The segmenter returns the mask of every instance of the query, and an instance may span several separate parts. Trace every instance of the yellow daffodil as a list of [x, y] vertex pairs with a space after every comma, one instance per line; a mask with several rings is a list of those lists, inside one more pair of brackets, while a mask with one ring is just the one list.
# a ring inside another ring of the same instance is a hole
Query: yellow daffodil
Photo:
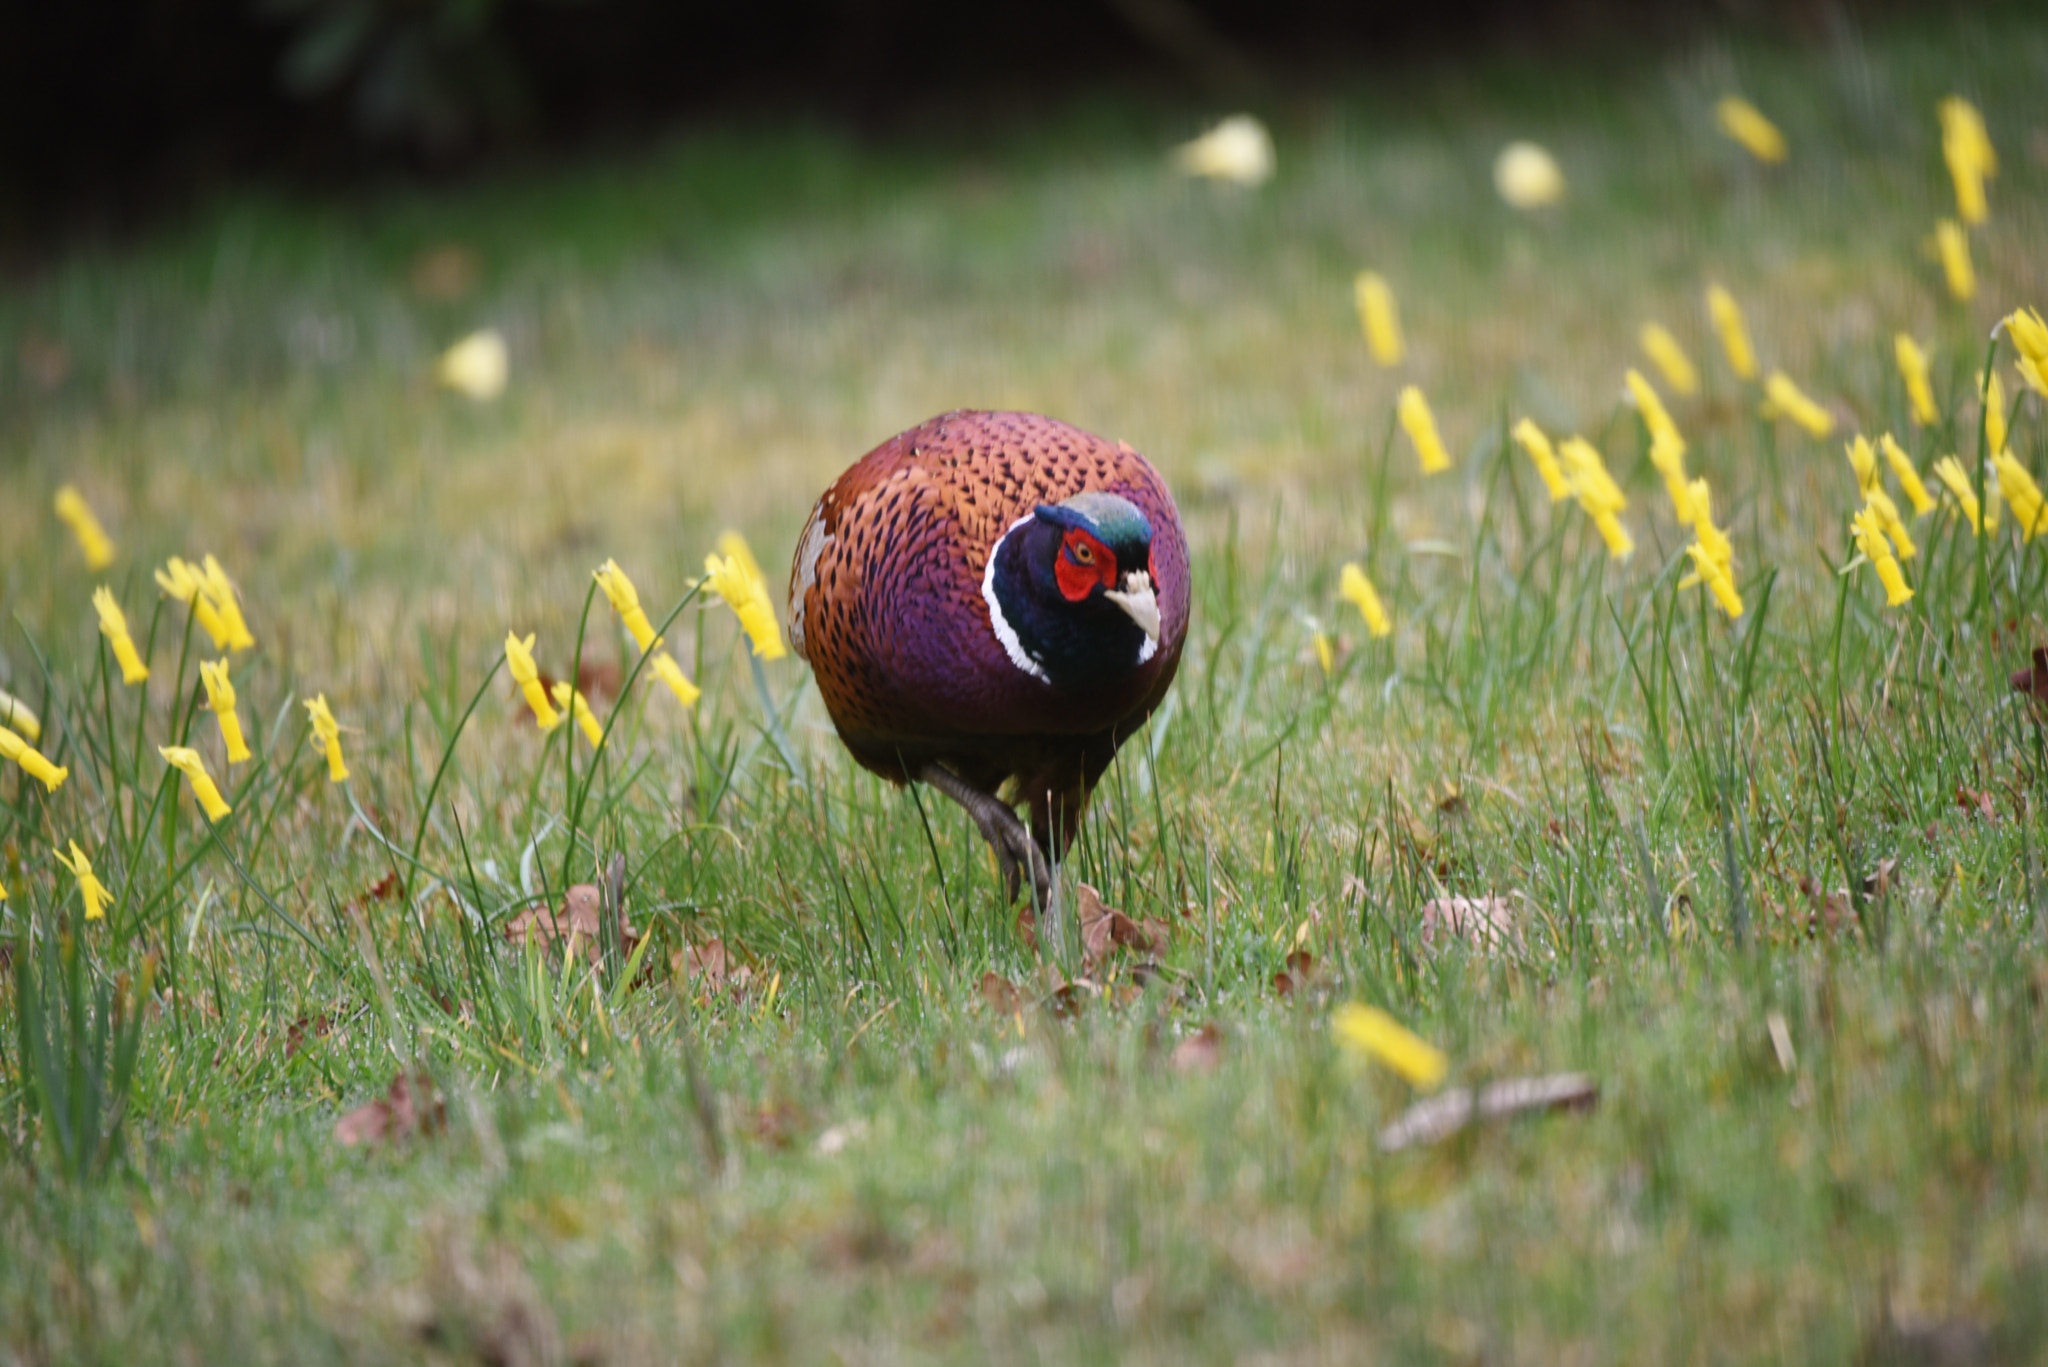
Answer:
[[1974, 106], [1959, 97], [1950, 97], [1939, 102], [1938, 113], [1942, 129], [1943, 154], [1954, 184], [1959, 216], [1966, 224], [1982, 223], [1988, 215], [1983, 182], [1996, 174], [1998, 168], [1996, 155], [1981, 116]]
[[1732, 619], [1740, 618], [1746, 608], [1728, 572], [1700, 542], [1696, 541], [1685, 548], [1695, 567], [1694, 582], [1704, 583], [1726, 615]]
[[1955, 499], [1975, 534], [1981, 534], [1983, 529], [1979, 501], [1966, 470], [1953, 454], [1939, 459], [1931, 468], [1934, 475]]
[[1570, 495], [1570, 485], [1558, 463], [1553, 447], [1548, 438], [1532, 420], [1525, 417], [1519, 421], [1511, 434], [1528, 454], [1546, 488], [1553, 503], [1563, 500]]
[[520, 688], [536, 719], [539, 728], [544, 731], [551, 730], [562, 720], [539, 677], [539, 672], [532, 651], [536, 636], [530, 633], [523, 640], [514, 633], [508, 632], [504, 648], [511, 677]]
[[1880, 446], [1890, 466], [1913, 507], [1915, 516], [1923, 516], [1933, 510], [1936, 504], [1909, 457], [1888, 431], [1880, 437]]
[[230, 651], [239, 652], [253, 647], [255, 643], [240, 609], [237, 590], [218, 560], [210, 553], [204, 557], [200, 572], [202, 592], [210, 603], [225, 629], [227, 637], [226, 645]]
[[230, 764], [237, 764], [252, 759], [236, 710], [236, 694], [228, 675], [228, 660], [224, 658], [216, 662], [202, 662], [200, 667], [202, 679], [212, 709], [216, 715], [226, 748], [227, 759]]
[[1643, 325], [1639, 337], [1642, 348], [1676, 394], [1693, 395], [1700, 389], [1697, 370], [1676, 337], [1660, 324], [1653, 321]]
[[1741, 145], [1760, 161], [1775, 163], [1785, 161], [1788, 148], [1780, 130], [1749, 102], [1739, 96], [1727, 95], [1716, 103], [1716, 118], [1723, 132]]
[[1605, 543], [1611, 558], [1624, 559], [1633, 553], [1633, 540], [1619, 521], [1619, 513], [1626, 509], [1626, 499], [1607, 471], [1598, 451], [1582, 438], [1574, 435], [1560, 445], [1558, 453], [1575, 497], [1584, 511], [1592, 518]]
[[8, 899], [8, 895], [4, 885], [0, 885], [0, 902], [4, 902]]
[[1708, 309], [1730, 367], [1739, 378], [1754, 380], [1757, 375], [1757, 364], [1744, 317], [1739, 306], [1730, 293], [1718, 283], [1709, 286], [1706, 295]]
[[121, 667], [124, 683], [133, 685], [149, 678], [149, 668], [140, 658], [129, 630], [125, 616], [108, 587], [99, 587], [94, 592], [93, 603], [99, 618], [100, 630], [109, 642]]
[[1859, 494], [1880, 485], [1876, 462], [1876, 454], [1866, 438], [1859, 434], [1844, 448], [1856, 478]]
[[584, 695], [566, 681], [556, 683], [553, 689], [553, 701], [562, 710], [570, 714], [593, 746], [601, 746], [604, 742], [604, 731]]
[[1854, 516], [1853, 527], [1856, 544], [1876, 571], [1886, 592], [1888, 606], [1899, 606], [1913, 598], [1913, 591], [1905, 582], [1903, 574], [1887, 540], [1881, 517], [1875, 509], [1866, 506]]
[[1692, 481], [1689, 502], [1694, 515], [1692, 524], [1697, 544], [1731, 579], [1733, 572], [1733, 544], [1724, 531], [1714, 524], [1711, 512], [1711, 494], [1706, 480], [1702, 478]]
[[755, 657], [767, 660], [782, 658], [786, 653], [779, 623], [764, 579], [743, 539], [730, 532], [720, 539], [724, 555], [706, 555], [707, 585], [732, 608], [750, 641]]
[[2006, 449], [2008, 434], [2006, 404], [2001, 382], [1994, 371], [1988, 377], [1980, 371], [1977, 378], [1982, 389], [1984, 410], [1984, 433], [1986, 448], [1993, 456]]
[[110, 565], [115, 557], [115, 547], [82, 495], [74, 485], [66, 484], [57, 490], [54, 500], [54, 509], [58, 517], [68, 525], [79, 545], [89, 569], [96, 571]]
[[47, 791], [53, 791], [68, 778], [68, 768], [55, 766], [23, 737], [10, 729], [0, 726], [0, 757], [16, 764], [32, 777], [43, 783]]
[[1902, 332], [1895, 335], [1895, 353], [1898, 368], [1906, 388], [1912, 417], [1921, 426], [1931, 426], [1940, 419], [1930, 384], [1926, 355], [1911, 336]]
[[1376, 589], [1357, 563], [1347, 562], [1340, 571], [1340, 596], [1356, 605], [1372, 638], [1383, 638], [1391, 633], [1391, 623]]
[[643, 653], [652, 649], [660, 642], [639, 600], [636, 588], [615, 560], [609, 559], [593, 575]]
[[1379, 1008], [1349, 1002], [1338, 1009], [1332, 1019], [1333, 1032], [1339, 1045], [1348, 1052], [1371, 1057], [1393, 1069], [1412, 1085], [1424, 1089], [1434, 1089], [1448, 1073], [1449, 1061], [1443, 1052], [1412, 1033]]
[[40, 741], [41, 731], [39, 720], [22, 702], [4, 690], [0, 690], [0, 727], [9, 727], [30, 741]]
[[1762, 410], [1766, 417], [1786, 416], [1817, 439], [1827, 437], [1834, 430], [1834, 419], [1827, 411], [1812, 400], [1782, 371], [1773, 371], [1765, 382], [1766, 401]]
[[1276, 159], [1272, 139], [1264, 124], [1252, 115], [1241, 114], [1226, 118], [1208, 132], [1176, 148], [1173, 159], [1180, 170], [1188, 175], [1248, 186], [1260, 185], [1274, 174]]
[[2008, 451], [2001, 450], [1992, 458], [1998, 474], [1998, 489], [2005, 502], [2011, 506], [2017, 516], [2024, 540], [2029, 541], [2048, 528], [2048, 505], [2044, 505], [2043, 493], [2027, 469]]
[[1566, 182], [1558, 163], [1546, 149], [1534, 142], [1519, 140], [1508, 144], [1499, 153], [1494, 166], [1494, 180], [1497, 191], [1503, 200], [1515, 209], [1528, 210], [1560, 202], [1566, 194]]
[[216, 650], [227, 650], [232, 634], [214, 605], [204, 576], [199, 569], [177, 556], [172, 556], [165, 567], [155, 571], [154, 580], [166, 594], [187, 604], [199, 626], [207, 633]]
[[95, 874], [90, 861], [74, 840], [69, 843], [70, 857], [60, 850], [54, 852], [58, 861], [74, 874], [85, 908], [85, 918], [90, 921], [103, 918], [106, 906], [112, 899], [111, 894]]
[[1650, 460], [1663, 478], [1677, 521], [1682, 525], [1690, 525], [1695, 517], [1691, 501], [1691, 485], [1684, 466], [1682, 446], [1675, 446], [1660, 437], [1653, 439], [1649, 452]]
[[1438, 433], [1433, 417], [1426, 400], [1417, 387], [1410, 385], [1402, 388], [1397, 401], [1397, 412], [1400, 422], [1416, 451], [1424, 474], [1431, 474], [1450, 469], [1451, 461]]
[[1625, 374], [1626, 385], [1635, 402], [1654, 443], [1662, 443], [1673, 449], [1677, 456], [1682, 457], [1687, 449], [1686, 444], [1654, 388], [1638, 370], [1630, 367]]
[[1887, 536], [1896, 550], [1897, 556], [1901, 561], [1917, 557], [1917, 549], [1895, 503], [1881, 487], [1874, 485], [1862, 491], [1868, 507], [1876, 513]]
[[325, 751], [331, 783], [341, 783], [349, 777], [340, 741], [340, 728], [323, 694], [304, 703], [313, 729], [313, 741]]
[[1333, 674], [1335, 663], [1334, 647], [1328, 634], [1317, 629], [1312, 635], [1312, 646], [1321, 671], [1326, 679]]
[[1967, 301], [1974, 297], [1976, 285], [1967, 236], [1963, 227], [1954, 220], [1944, 219], [1937, 223], [1935, 245], [1950, 295], [1958, 301]]
[[2037, 393], [2048, 396], [2048, 327], [2037, 311], [2022, 308], [2007, 316], [2000, 325], [2007, 333], [2019, 354], [2016, 364], [2023, 381]]
[[478, 402], [488, 402], [501, 396], [506, 387], [509, 371], [509, 353], [504, 338], [495, 329], [483, 329], [468, 335], [449, 348], [438, 360], [434, 374], [440, 384]]
[[1362, 329], [1373, 359], [1382, 366], [1393, 366], [1403, 358], [1404, 348], [1395, 298], [1386, 280], [1375, 271], [1360, 271], [1354, 279], [1354, 298]]
[[159, 753], [165, 761], [185, 775], [209, 822], [217, 823], [231, 812], [231, 807], [224, 798], [197, 751], [188, 747], [166, 746], [159, 748]]
[[658, 678], [669, 687], [683, 707], [692, 707], [701, 695], [701, 690], [683, 672], [673, 657], [665, 652], [653, 656], [651, 667]]

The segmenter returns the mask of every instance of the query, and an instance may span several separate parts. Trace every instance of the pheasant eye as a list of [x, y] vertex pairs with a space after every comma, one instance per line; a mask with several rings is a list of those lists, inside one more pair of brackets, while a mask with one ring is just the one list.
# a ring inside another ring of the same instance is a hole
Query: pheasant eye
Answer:
[[1092, 547], [1078, 537], [1071, 537], [1067, 543], [1067, 550], [1074, 560], [1080, 565], [1089, 566], [1094, 563], [1094, 553]]

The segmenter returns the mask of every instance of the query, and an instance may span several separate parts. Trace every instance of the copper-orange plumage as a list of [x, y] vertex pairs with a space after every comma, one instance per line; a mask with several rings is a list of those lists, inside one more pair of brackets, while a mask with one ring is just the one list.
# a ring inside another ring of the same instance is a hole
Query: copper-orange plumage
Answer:
[[[1020, 865], [1029, 870], [1041, 901], [1046, 893], [1045, 860], [1062, 858], [1078, 830], [1089, 794], [1117, 751], [1163, 698], [1179, 663], [1189, 613], [1188, 551], [1172, 499], [1154, 467], [1131, 448], [1033, 413], [960, 411], [941, 415], [882, 444], [846, 471], [819, 500], [797, 545], [790, 591], [790, 639], [807, 661], [843, 742], [862, 765], [898, 783], [923, 780], [963, 804], [991, 842], [1013, 893]], [[1018, 822], [1011, 803], [1029, 804], [1030, 834]]]

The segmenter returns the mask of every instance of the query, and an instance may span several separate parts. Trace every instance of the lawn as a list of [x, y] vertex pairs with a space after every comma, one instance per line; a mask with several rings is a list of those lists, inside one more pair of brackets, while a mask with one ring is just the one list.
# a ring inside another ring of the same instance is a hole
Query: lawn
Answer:
[[[698, 131], [634, 155], [321, 201], [239, 190], [133, 241], [79, 246], [0, 296], [0, 685], [36, 715], [60, 788], [1, 763], [0, 1361], [1783, 1361], [2035, 1361], [2048, 1357], [2047, 710], [2015, 690], [2048, 633], [2048, 538], [2026, 536], [2023, 495], [1978, 533], [1931, 467], [1954, 454], [1977, 496], [2001, 416], [2018, 466], [2048, 485], [2048, 403], [2025, 389], [2002, 317], [2048, 304], [2048, 20], [2018, 7], [1837, 30], [1805, 47], [1700, 38], [1672, 51], [1442, 59], [1271, 98], [1278, 174], [1256, 188], [1181, 177], [1168, 153], [1229, 111], [1102, 94], [1023, 120], [864, 142], [813, 124]], [[875, 781], [843, 754], [801, 661], [755, 659], [732, 610], [697, 584], [729, 529], [753, 546], [776, 602], [802, 520], [838, 470], [894, 432], [950, 407], [1027, 407], [1132, 443], [1174, 486], [1193, 552], [1196, 606], [1176, 690], [1104, 782], [1067, 875], [1171, 942], [1088, 957], [1072, 919], [1028, 944], [974, 826], [947, 802]], [[1350, 1003], [1378, 1006], [1448, 1059], [1447, 1086], [1583, 1072], [1599, 1100], [1389, 1152], [1381, 1131], [1429, 1091], [1331, 1027]], [[1733, 619], [1700, 583], [1641, 408], [1623, 398], [1631, 366], [1661, 392], [1732, 549]], [[1958, 216], [1936, 106], [1956, 94], [1980, 109], [1999, 161], [1960, 300], [1935, 249], [1938, 221]], [[1896, 607], [1850, 524], [1863, 502], [1846, 444], [1890, 432], [1937, 499], [1922, 515], [1883, 456], [1876, 467], [1916, 545]], [[1522, 419], [1591, 442], [1625, 498], [1626, 559], [1509, 434]], [[583, 680], [606, 741], [538, 727], [506, 669], [504, 636], [532, 633], [541, 670]], [[155, 571], [213, 553], [237, 586], [255, 647], [222, 653]], [[615, 557], [702, 696], [686, 710], [641, 660], [591, 573]], [[529, 914], [617, 868], [626, 920], [564, 954]], [[478, 402], [435, 383], [436, 357], [480, 327], [508, 344], [504, 395]], [[1495, 194], [1494, 155], [1524, 137], [1555, 154], [1564, 201], [1521, 212]], [[1352, 301], [1367, 268], [1398, 298], [1406, 354], [1375, 363]], [[1763, 163], [1718, 129], [1716, 101], [1742, 93], [1782, 129], [1790, 157]], [[230, 765], [198, 665], [226, 655], [253, 759]], [[1426, 394], [1453, 468], [1425, 476], [1395, 413], [1405, 385]], [[1425, 908], [1462, 897], [1511, 923], [1497, 942], [1424, 931]], [[1717, 283], [1739, 303], [1761, 367], [1738, 376], [1703, 301]], [[97, 572], [51, 506], [74, 485], [117, 546]], [[129, 686], [91, 602], [102, 585], [123, 608], [149, 679]], [[216, 825], [158, 747], [191, 745], [233, 809]], [[1681, 395], [1638, 343], [1648, 321], [1671, 330], [1702, 380]], [[1894, 350], [1902, 332], [1927, 352], [1936, 416], [1917, 419]], [[1777, 369], [1822, 407], [1825, 437], [1761, 405]], [[1347, 562], [1377, 585], [1393, 630], [1379, 637], [1338, 590]], [[304, 702], [331, 706], [349, 778], [333, 782]], [[72, 842], [112, 897], [88, 920]]]

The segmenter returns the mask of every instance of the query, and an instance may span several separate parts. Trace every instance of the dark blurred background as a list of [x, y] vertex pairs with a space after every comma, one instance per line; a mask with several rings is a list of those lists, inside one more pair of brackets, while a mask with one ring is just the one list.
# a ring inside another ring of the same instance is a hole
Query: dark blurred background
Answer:
[[1491, 51], [1598, 44], [1622, 51], [1728, 29], [1810, 43], [1911, 0], [1453, 0], [1431, 4], [1328, 0], [1042, 0], [1027, 4], [965, 4], [953, 0], [264, 0], [15, 0], [0, 21], [0, 241], [18, 249], [84, 230], [119, 232], [222, 185], [255, 178], [291, 186], [345, 188], [369, 178], [446, 178], [504, 161], [627, 143], [692, 120], [819, 116], [862, 135], [1011, 115], [1086, 87], [1112, 84], [1173, 97], [1269, 104], [1342, 74]]

